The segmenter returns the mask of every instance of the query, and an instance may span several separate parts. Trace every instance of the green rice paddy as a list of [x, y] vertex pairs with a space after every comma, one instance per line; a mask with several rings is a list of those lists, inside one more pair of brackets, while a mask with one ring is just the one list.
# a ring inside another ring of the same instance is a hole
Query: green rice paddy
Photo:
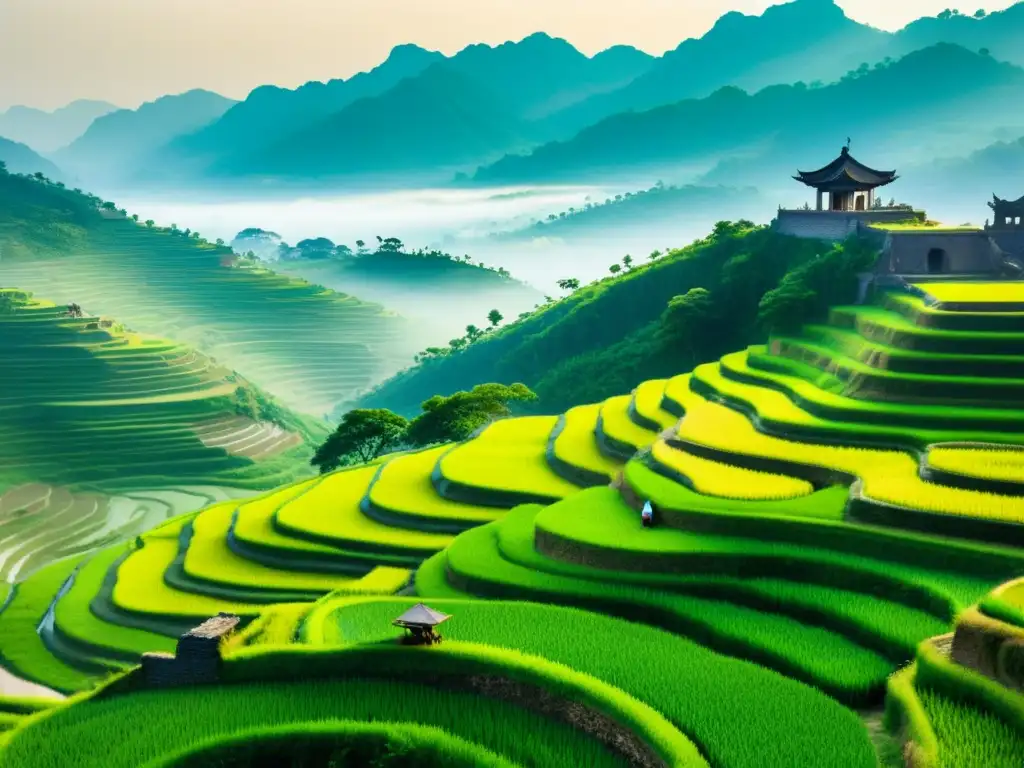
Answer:
[[[999, 767], [1016, 754], [1024, 731], [954, 674], [938, 689], [932, 676], [905, 672], [930, 639], [953, 631], [965, 609], [977, 605], [996, 622], [1010, 623], [1024, 601], [1016, 580], [1024, 574], [1024, 506], [1014, 487], [1024, 433], [1024, 409], [977, 394], [1014, 388], [1024, 369], [1024, 328], [976, 318], [985, 310], [935, 316], [921, 302], [884, 296], [876, 305], [834, 308], [827, 323], [638, 387], [634, 392], [553, 415], [498, 420], [462, 443], [398, 454], [312, 479], [296, 479], [249, 499], [213, 499], [204, 509], [82, 560], [65, 560], [20, 582], [0, 615], [0, 655], [13, 672], [67, 690], [84, 690], [147, 650], [171, 650], [180, 630], [222, 610], [252, 621], [226, 645], [226, 684], [202, 690], [137, 691], [93, 697], [14, 723], [0, 752], [0, 766], [59, 765], [76, 743], [116, 742], [109, 765], [139, 765], [246, 741], [271, 740], [273, 729], [315, 729], [323, 718], [436, 728], [513, 765], [621, 765], [624, 756], [543, 708], [570, 690], [672, 764], [732, 768], [877, 765], [876, 741], [858, 713], [912, 694], [918, 729], [893, 728], [896, 742], [931, 733], [942, 765], [963, 765], [973, 751]], [[391, 620], [419, 600], [450, 615], [439, 647], [406, 649]], [[435, 676], [483, 675], [494, 687], [424, 686], [425, 669]], [[54, 604], [52, 633], [34, 631], [72, 571], [75, 577]], [[497, 692], [529, 682], [533, 709]], [[28, 486], [14, 502], [31, 510], [41, 505], [44, 490]], [[644, 500], [655, 503], [654, 527], [640, 525]], [[141, 735], [128, 731], [125, 722], [151, 723]], [[951, 402], [935, 402], [942, 387]]]

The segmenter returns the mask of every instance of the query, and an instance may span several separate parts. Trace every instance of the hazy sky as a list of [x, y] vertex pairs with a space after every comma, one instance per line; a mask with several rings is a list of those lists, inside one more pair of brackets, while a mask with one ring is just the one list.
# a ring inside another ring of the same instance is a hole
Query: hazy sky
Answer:
[[[102, 98], [130, 108], [157, 96], [202, 87], [240, 99], [256, 85], [267, 83], [293, 87], [307, 81], [344, 77], [378, 64], [394, 44], [411, 42], [450, 54], [473, 42], [496, 44], [540, 31], [565, 38], [589, 55], [617, 43], [630, 44], [656, 55], [676, 46], [682, 39], [702, 35], [720, 15], [732, 9], [755, 15], [778, 1], [768, 0], [0, 0], [0, 110], [16, 103], [51, 109], [77, 98]], [[896, 29], [918, 16], [933, 15], [955, 3], [950, 0], [838, 0], [851, 18], [885, 29]], [[1011, 6], [1014, 0], [978, 0], [989, 12]], [[975, 5], [959, 9], [972, 14]]]

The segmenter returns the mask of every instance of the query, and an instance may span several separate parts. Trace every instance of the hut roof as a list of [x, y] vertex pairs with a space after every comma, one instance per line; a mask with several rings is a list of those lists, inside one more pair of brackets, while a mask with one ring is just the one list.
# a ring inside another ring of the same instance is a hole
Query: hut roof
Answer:
[[815, 171], [799, 171], [795, 179], [809, 186], [825, 190], [834, 189], [840, 190], [859, 189], [869, 189], [889, 184], [897, 178], [895, 171], [879, 171], [862, 164], [850, 155], [848, 148], [844, 146], [839, 156], [829, 164]]
[[401, 626], [436, 626], [452, 617], [432, 609], [422, 603], [417, 603], [392, 622], [396, 625]]
[[208, 639], [219, 638], [229, 633], [236, 627], [240, 620], [238, 616], [233, 614], [221, 612], [216, 616], [209, 619], [186, 633], [183, 637], [190, 638], [201, 638]]

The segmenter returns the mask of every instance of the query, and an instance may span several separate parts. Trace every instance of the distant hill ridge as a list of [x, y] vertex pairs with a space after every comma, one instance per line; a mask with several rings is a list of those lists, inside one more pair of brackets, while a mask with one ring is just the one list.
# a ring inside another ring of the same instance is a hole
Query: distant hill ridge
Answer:
[[1024, 70], [952, 44], [940, 43], [828, 86], [812, 88], [804, 84], [772, 86], [752, 94], [730, 85], [705, 98], [687, 100], [642, 112], [618, 114], [584, 130], [569, 141], [548, 143], [525, 155], [510, 155], [478, 171], [475, 179], [492, 183], [563, 178], [639, 164], [681, 161], [774, 139], [790, 150], [819, 145], [823, 136], [847, 137], [852, 130], [878, 144], [902, 129], [913, 128], [915, 143], [937, 134], [946, 122], [962, 123], [962, 107], [968, 103], [978, 115], [977, 130], [1023, 115], [1012, 96], [1024, 87]]
[[36, 152], [52, 152], [70, 143], [83, 134], [94, 120], [119, 108], [109, 102], [82, 99], [50, 112], [26, 106], [13, 106], [0, 114], [0, 136], [28, 145]]

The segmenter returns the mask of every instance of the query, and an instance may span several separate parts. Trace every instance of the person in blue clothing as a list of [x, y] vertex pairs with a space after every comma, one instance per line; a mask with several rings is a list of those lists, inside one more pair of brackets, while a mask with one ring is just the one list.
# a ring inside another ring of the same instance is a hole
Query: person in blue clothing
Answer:
[[650, 500], [646, 500], [644, 504], [641, 514], [642, 525], [645, 527], [651, 527], [653, 524], [653, 507]]

